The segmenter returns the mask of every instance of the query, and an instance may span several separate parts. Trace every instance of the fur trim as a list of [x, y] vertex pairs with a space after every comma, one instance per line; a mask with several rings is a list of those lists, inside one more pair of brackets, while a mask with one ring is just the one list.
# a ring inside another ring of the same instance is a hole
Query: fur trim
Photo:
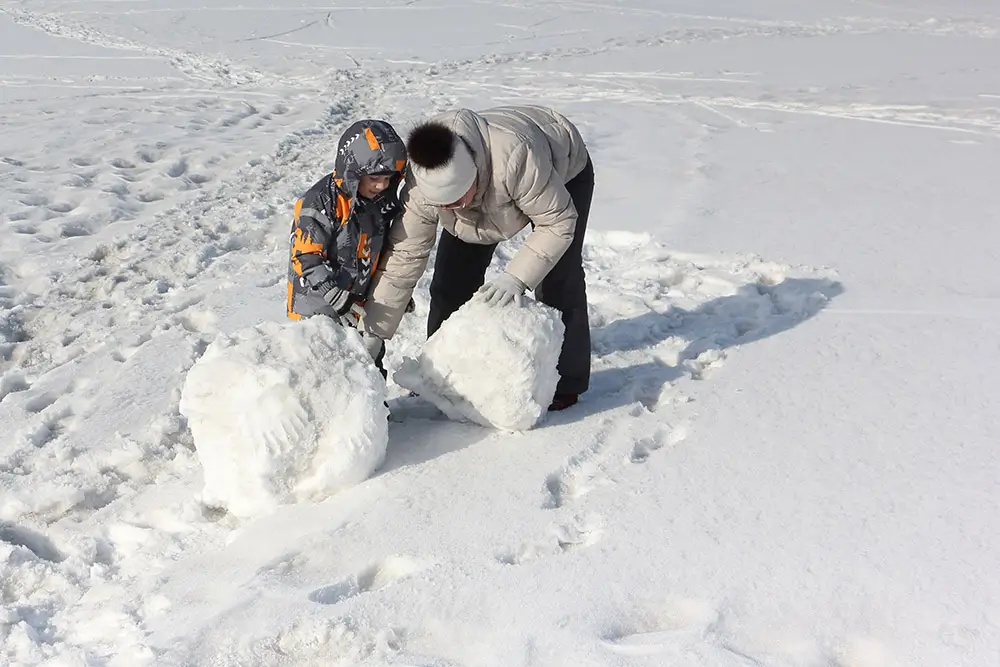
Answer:
[[407, 152], [411, 162], [424, 169], [437, 169], [449, 163], [454, 155], [457, 138], [450, 128], [440, 122], [430, 121], [420, 124], [410, 132], [407, 143]]

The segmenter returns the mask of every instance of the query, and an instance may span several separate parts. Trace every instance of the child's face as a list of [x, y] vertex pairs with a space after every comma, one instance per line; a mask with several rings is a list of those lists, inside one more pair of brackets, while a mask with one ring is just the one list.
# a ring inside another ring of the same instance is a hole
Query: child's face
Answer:
[[367, 199], [372, 199], [385, 190], [390, 184], [391, 176], [379, 176], [361, 175], [358, 190], [359, 195]]

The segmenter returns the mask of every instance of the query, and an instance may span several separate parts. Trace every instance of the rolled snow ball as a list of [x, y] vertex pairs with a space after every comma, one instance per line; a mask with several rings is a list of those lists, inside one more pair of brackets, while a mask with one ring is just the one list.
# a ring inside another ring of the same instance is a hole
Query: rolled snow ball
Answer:
[[180, 399], [180, 412], [187, 418], [204, 475], [203, 501], [243, 518], [268, 511], [281, 504], [322, 499], [368, 478], [384, 460], [388, 436], [385, 382], [372, 362], [357, 331], [344, 328], [323, 316], [298, 321], [268, 322], [227, 335], [219, 335], [187, 374]]
[[426, 343], [417, 359], [405, 358], [393, 377], [397, 383], [431, 401], [451, 419], [473, 422], [506, 431], [523, 431], [532, 429], [540, 422], [552, 400], [559, 378], [557, 366], [565, 330], [560, 313], [552, 308], [526, 298], [523, 307], [494, 307], [476, 300], [470, 301], [449, 317]]

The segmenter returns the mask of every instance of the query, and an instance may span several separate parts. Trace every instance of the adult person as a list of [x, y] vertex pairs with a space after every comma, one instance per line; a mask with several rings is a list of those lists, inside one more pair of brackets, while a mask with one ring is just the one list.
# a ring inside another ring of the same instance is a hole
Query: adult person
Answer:
[[[590, 385], [590, 338], [582, 249], [594, 188], [593, 164], [579, 130], [563, 114], [539, 106], [507, 106], [478, 111], [463, 109], [439, 115], [415, 127], [407, 139], [409, 170], [403, 192], [404, 215], [390, 232], [389, 246], [375, 277], [375, 284], [366, 308], [366, 325], [370, 334], [391, 339], [435, 243], [438, 225], [442, 227], [430, 292], [431, 299], [427, 330], [431, 336], [451, 314], [475, 296], [498, 306], [519, 305], [525, 290], [533, 290], [538, 300], [560, 311], [566, 330], [558, 367], [560, 378], [550, 410], [561, 410], [574, 405]], [[501, 275], [485, 285], [485, 274], [498, 243], [509, 240], [530, 225], [531, 231]]]

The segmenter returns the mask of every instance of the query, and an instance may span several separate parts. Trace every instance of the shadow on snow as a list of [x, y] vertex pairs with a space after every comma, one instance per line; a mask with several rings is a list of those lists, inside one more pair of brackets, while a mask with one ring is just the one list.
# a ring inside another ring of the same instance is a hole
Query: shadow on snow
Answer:
[[[714, 299], [690, 310], [674, 307], [666, 313], [648, 312], [634, 317], [621, 319], [592, 330], [592, 348], [595, 361], [618, 358], [628, 364], [602, 368], [593, 373], [590, 388], [579, 405], [561, 413], [551, 413], [538, 429], [575, 422], [594, 414], [635, 403], [654, 410], [665, 387], [685, 377], [698, 379], [711, 360], [698, 359], [704, 354], [745, 345], [782, 333], [815, 316], [844, 291], [840, 282], [818, 278], [789, 278], [776, 285], [754, 283], [743, 286], [734, 294]], [[404, 420], [391, 423], [387, 460], [377, 474], [420, 463], [469, 447], [495, 434], [493, 430], [475, 424], [453, 422], [444, 427], [447, 419], [435, 408], [421, 398], [402, 397], [389, 401], [393, 414]], [[678, 354], [676, 345], [657, 354], [657, 348], [667, 340], [687, 341]]]
[[[596, 360], [617, 355], [633, 361], [640, 356], [647, 359], [631, 365], [603, 368], [593, 373], [590, 390], [573, 419], [637, 402], [649, 408], [655, 406], [665, 386], [685, 377], [700, 379], [701, 373], [710, 360], [699, 360], [701, 354], [745, 345], [782, 333], [813, 317], [844, 291], [842, 283], [822, 278], [789, 278], [776, 285], [754, 283], [742, 286], [737, 293], [711, 300], [694, 309], [672, 308], [666, 313], [649, 312], [635, 317], [617, 320], [592, 331], [592, 347]], [[671, 339], [687, 341], [682, 351], [658, 355], [654, 348]]]

